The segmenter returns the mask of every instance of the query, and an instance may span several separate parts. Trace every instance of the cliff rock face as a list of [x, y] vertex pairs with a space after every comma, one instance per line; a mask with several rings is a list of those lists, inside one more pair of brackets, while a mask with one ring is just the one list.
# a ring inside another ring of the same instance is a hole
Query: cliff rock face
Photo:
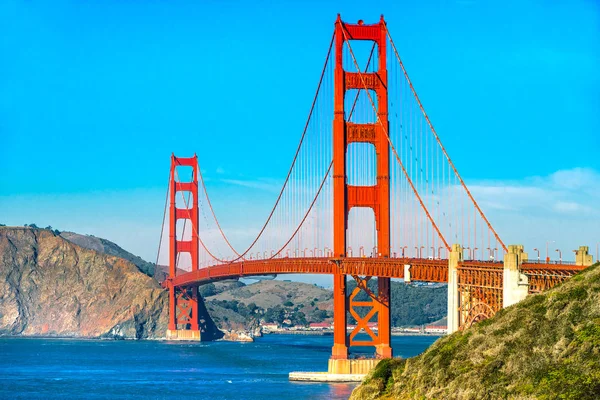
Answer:
[[530, 296], [521, 302], [498, 312], [493, 318], [479, 323], [471, 328], [440, 339], [420, 356], [405, 360], [395, 359], [382, 361], [353, 393], [351, 400], [376, 399], [505, 399], [600, 399], [600, 264], [595, 264], [561, 285], [544, 293]]
[[[130, 261], [81, 247], [49, 231], [27, 228], [0, 227], [0, 335], [135, 338], [164, 338], [168, 322], [168, 296], [153, 279], [141, 272]], [[207, 338], [219, 333], [209, 316]]]
[[105, 254], [120, 257], [133, 263], [141, 271], [147, 275], [153, 276], [155, 271], [155, 264], [144, 260], [140, 257], [132, 254], [111, 241], [89, 235], [85, 235], [63, 231], [60, 236], [81, 247], [93, 250]]

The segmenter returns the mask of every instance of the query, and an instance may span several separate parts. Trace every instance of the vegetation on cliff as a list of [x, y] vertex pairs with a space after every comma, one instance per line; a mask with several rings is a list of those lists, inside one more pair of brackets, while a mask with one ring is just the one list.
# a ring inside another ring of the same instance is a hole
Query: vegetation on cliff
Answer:
[[494, 399], [499, 398], [522, 399], [600, 399], [600, 265], [596, 264], [557, 287], [542, 294], [530, 296], [518, 304], [500, 311], [492, 318], [482, 322], [469, 329], [438, 340], [426, 352], [414, 358], [402, 360], [398, 359], [382, 361], [353, 393], [351, 399]]

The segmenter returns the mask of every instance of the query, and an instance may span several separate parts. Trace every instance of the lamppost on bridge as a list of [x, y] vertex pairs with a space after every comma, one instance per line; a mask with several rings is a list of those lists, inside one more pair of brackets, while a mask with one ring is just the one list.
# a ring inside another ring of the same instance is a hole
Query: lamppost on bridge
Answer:
[[546, 244], [546, 262], [549, 262], [550, 261], [549, 252], [549, 243], [555, 243], [555, 241], [547, 241]]
[[372, 257], [377, 257], [378, 253], [377, 255], [377, 246], [374, 246], [372, 250]]
[[[466, 249], [468, 252], [469, 259], [472, 259], [471, 250], [471, 248], [469, 247], [464, 247], [463, 249], [463, 253]], [[464, 258], [464, 253], [463, 256]]]
[[360, 257], [364, 257], [364, 246], [360, 246], [359, 251], [359, 255]]
[[429, 247], [432, 249], [432, 258], [435, 258], [435, 247], [433, 246]]
[[495, 260], [495, 252], [499, 249], [495, 248], [492, 248], [488, 247], [487, 249], [490, 253], [490, 260]]
[[438, 249], [438, 259], [441, 259], [441, 251], [444, 247], [443, 246], [439, 246]]
[[476, 250], [478, 250], [477, 246], [476, 248], [475, 246], [472, 250], [472, 258], [470, 259], [474, 259], [476, 255]]
[[305, 248], [303, 252], [303, 257], [306, 257], [306, 252], [308, 249], [309, 248]]
[[537, 259], [539, 263], [540, 260], [540, 253], [538, 249], [536, 248], [532, 249], [537, 252]]
[[561, 249], [555, 249], [555, 251], [559, 253], [559, 262], [562, 262], [562, 254], [560, 250]]
[[352, 257], [352, 247], [348, 246], [347, 250], [347, 254], [349, 254], [349, 257]]
[[409, 247], [407, 246], [403, 246], [402, 249], [402, 256], [404, 259], [405, 255], [405, 250]]
[[420, 258], [419, 254], [419, 250], [418, 246], [415, 246], [415, 258]]
[[426, 246], [420, 246], [419, 253], [419, 258], [422, 258], [422, 252], [425, 247]]

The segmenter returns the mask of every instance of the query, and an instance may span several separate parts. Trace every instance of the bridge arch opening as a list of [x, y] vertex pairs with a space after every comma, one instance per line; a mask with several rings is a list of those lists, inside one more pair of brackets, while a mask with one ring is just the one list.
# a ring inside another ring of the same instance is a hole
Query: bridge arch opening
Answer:
[[191, 182], [194, 180], [193, 173], [194, 169], [192, 166], [180, 165], [176, 165], [174, 174], [175, 176], [175, 180], [179, 182]]
[[193, 194], [189, 191], [178, 191], [175, 198], [176, 208], [181, 209], [191, 208], [193, 203]]
[[375, 41], [369, 40], [349, 40], [344, 42], [342, 51], [343, 57], [342, 66], [345, 71], [354, 73], [358, 72], [352, 54], [357, 62], [361, 72], [376, 72], [379, 61], [379, 47]]
[[344, 101], [345, 118], [347, 122], [359, 124], [375, 124], [377, 121], [378, 97], [376, 92], [371, 89], [347, 89], [345, 94]]
[[348, 226], [346, 234], [347, 240], [347, 247], [351, 249], [354, 257], [374, 257], [377, 253], [377, 233], [375, 223], [375, 217], [373, 209], [369, 207], [353, 207], [348, 214]]
[[346, 170], [347, 184], [355, 186], [375, 186], [377, 183], [377, 156], [375, 147], [372, 143], [357, 142], [348, 144], [346, 159]]

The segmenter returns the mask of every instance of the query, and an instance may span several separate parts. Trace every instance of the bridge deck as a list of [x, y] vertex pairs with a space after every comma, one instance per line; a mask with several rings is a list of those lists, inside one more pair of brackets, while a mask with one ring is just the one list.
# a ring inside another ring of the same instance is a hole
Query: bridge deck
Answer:
[[[411, 280], [430, 282], [448, 282], [448, 259], [392, 258], [349, 257], [343, 258], [315, 257], [306, 257], [290, 258], [286, 257], [264, 260], [249, 260], [212, 266], [180, 274], [172, 279], [173, 285], [177, 287], [186, 286], [196, 286], [220, 280], [274, 274], [333, 274], [337, 272], [349, 275], [386, 277], [393, 278], [404, 278], [405, 265], [410, 265]], [[563, 263], [540, 263], [525, 261], [522, 266], [522, 272], [532, 277], [537, 275], [547, 277], [567, 277], [573, 275], [586, 267]], [[502, 270], [503, 266], [502, 262], [476, 261], [465, 260], [459, 263], [458, 269], [472, 272], [479, 271], [483, 273], [493, 270]]]
[[203, 268], [176, 276], [172, 280], [174, 286], [195, 286], [219, 280], [252, 276], [274, 274], [293, 274], [297, 273], [316, 274], [332, 274], [338, 271], [344, 274], [366, 276], [374, 276], [394, 278], [404, 278], [404, 265], [410, 265], [411, 280], [435, 282], [447, 282], [448, 259], [392, 258], [374, 258], [356, 257], [338, 258], [316, 257], [301, 258], [277, 258], [266, 260], [252, 260], [235, 262]]

